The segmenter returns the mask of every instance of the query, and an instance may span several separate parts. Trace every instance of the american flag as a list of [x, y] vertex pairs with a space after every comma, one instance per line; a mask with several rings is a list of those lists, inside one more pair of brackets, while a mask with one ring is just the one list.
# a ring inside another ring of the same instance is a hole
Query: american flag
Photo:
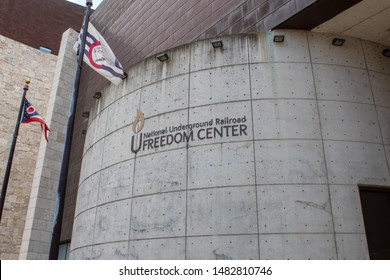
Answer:
[[42, 118], [36, 110], [34, 106], [26, 99], [25, 100], [25, 101], [22, 119], [21, 123], [39, 122], [41, 125], [46, 141], [48, 142], [48, 133], [50, 130], [43, 118]]

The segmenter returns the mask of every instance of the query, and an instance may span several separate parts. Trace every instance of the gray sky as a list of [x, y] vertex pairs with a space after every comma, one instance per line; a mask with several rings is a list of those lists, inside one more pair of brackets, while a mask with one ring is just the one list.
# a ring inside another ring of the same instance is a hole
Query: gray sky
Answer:
[[[86, 0], [67, 0], [67, 1], [75, 3], [85, 7], [86, 5]], [[93, 4], [92, 8], [95, 9], [98, 7], [103, 0], [92, 0]]]

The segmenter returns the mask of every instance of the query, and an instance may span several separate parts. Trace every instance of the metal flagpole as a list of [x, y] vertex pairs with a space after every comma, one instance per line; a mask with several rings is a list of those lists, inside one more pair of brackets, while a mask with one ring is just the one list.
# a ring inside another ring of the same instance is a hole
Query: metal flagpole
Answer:
[[53, 222], [52, 236], [49, 257], [50, 260], [58, 259], [58, 256], [63, 216], [65, 199], [67, 180], [70, 156], [76, 108], [81, 73], [88, 26], [91, 9], [93, 2], [86, 0], [86, 9], [83, 22], [82, 37], [81, 43], [79, 47], [78, 58], [77, 64], [78, 63], [72, 98], [71, 99], [68, 122], [67, 126], [65, 143], [61, 167], [59, 182], [57, 193], [56, 206]]
[[29, 88], [29, 86], [28, 86], [30, 82], [28, 79], [25, 83], [24, 89], [22, 97], [19, 111], [15, 128], [13, 136], [13, 139], [9, 155], [5, 176], [3, 182], [1, 193], [0, 202], [0, 221], [1, 221], [5, 199], [5, 197], [8, 185], [13, 158], [19, 129], [21, 119], [23, 111], [25, 100], [26, 94]]

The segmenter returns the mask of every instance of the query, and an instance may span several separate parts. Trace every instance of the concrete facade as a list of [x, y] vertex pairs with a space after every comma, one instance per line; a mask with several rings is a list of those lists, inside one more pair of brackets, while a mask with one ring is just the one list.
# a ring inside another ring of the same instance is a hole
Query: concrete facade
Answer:
[[[235, 34], [242, 34], [272, 30], [282, 24], [284, 29], [293, 29], [308, 30], [362, 0], [276, 0], [211, 0], [205, 1], [189, 0], [185, 1], [171, 0], [146, 1], [140, 0], [104, 0], [91, 17], [91, 21], [104, 37], [122, 64], [126, 69], [150, 56], [157, 54], [162, 51], [200, 40]], [[109, 82], [88, 67], [83, 70], [83, 74], [80, 86], [80, 93], [76, 118], [77, 125], [74, 132], [75, 139], [72, 149], [72, 163], [70, 169], [70, 178], [79, 178], [85, 136], [81, 133], [86, 127], [85, 121], [81, 116], [82, 112], [90, 110], [90, 99], [94, 92], [101, 90]], [[77, 189], [79, 180], [68, 181], [68, 189]], [[68, 200], [74, 212], [75, 201]], [[65, 211], [65, 215], [70, 216], [72, 212]], [[289, 19], [293, 19], [293, 23], [289, 24]], [[64, 228], [71, 226], [66, 224]]]
[[[127, 69], [129, 77], [122, 86], [106, 86], [102, 91], [104, 96], [92, 105], [83, 155], [70, 254], [71, 259], [369, 259], [358, 189], [359, 184], [382, 186], [390, 186], [390, 127], [390, 60], [382, 55], [383, 46], [348, 36], [342, 47], [332, 46], [333, 35], [303, 31], [277, 31], [273, 32], [223, 37], [223, 48], [213, 49], [210, 40], [199, 41], [166, 51], [170, 59], [163, 63], [151, 57]], [[285, 34], [283, 43], [273, 42], [273, 34]]]
[[[84, 66], [77, 110], [61, 239], [63, 243], [72, 241], [72, 258], [105, 259], [165, 259], [368, 258], [357, 184], [389, 187], [390, 130], [389, 121], [389, 61], [380, 54], [384, 47], [371, 42], [341, 35], [357, 36], [361, 39], [374, 40], [385, 45], [388, 4], [383, 0], [376, 6], [369, 0], [332, 0], [148, 1], [105, 0], [91, 18], [130, 74], [124, 87], [107, 86], [107, 81]], [[66, 31], [55, 71], [55, 56], [41, 54], [21, 44], [0, 36], [0, 88], [5, 94], [1, 102], [11, 109], [0, 112], [2, 124], [0, 171], [3, 173], [14, 123], [19, 100], [11, 96], [21, 91], [25, 77], [32, 79], [30, 95], [52, 129], [49, 144], [40, 141], [40, 126], [22, 126], [18, 142], [20, 158], [14, 162], [12, 189], [7, 195], [5, 221], [1, 225], [0, 259], [47, 259], [50, 240], [66, 120], [75, 67], [75, 59], [72, 46], [77, 35], [72, 31]], [[5, 1], [0, 3], [0, 34], [37, 48], [41, 45], [51, 48], [57, 54], [63, 21], [73, 17], [71, 25], [78, 30], [84, 8], [64, 1]], [[340, 49], [329, 44], [334, 36], [300, 31], [288, 32], [284, 43], [272, 43], [272, 34], [225, 36], [278, 29], [311, 29], [347, 9], [350, 16], [338, 15], [353, 26], [353, 33], [341, 32], [339, 24], [348, 30], [342, 20], [326, 22], [324, 31], [330, 25], [338, 36], [348, 40]], [[224, 37], [224, 49], [212, 50], [208, 38]], [[171, 59], [162, 65], [151, 56], [168, 49]], [[90, 96], [96, 91], [103, 91], [104, 97], [98, 102]], [[70, 7], [60, 15], [53, 14], [62, 7]], [[144, 115], [134, 122], [138, 108]], [[81, 115], [91, 110], [89, 121]], [[320, 250], [306, 251], [306, 245]], [[356, 20], [362, 21], [362, 29], [357, 27]], [[89, 135], [84, 146], [86, 128]]]
[[[20, 104], [26, 78], [31, 80], [30, 88], [26, 97], [36, 108], [41, 116], [45, 117], [48, 98], [53, 77], [57, 56], [43, 53], [35, 49], [0, 35], [0, 103], [2, 107], [0, 111], [0, 125], [1, 129], [0, 144], [0, 181], [2, 185]], [[40, 124], [20, 124], [19, 133], [8, 187], [0, 229], [0, 259], [18, 259], [26, 218], [27, 208], [31, 190], [31, 186], [34, 176], [34, 170], [38, 155], [38, 149], [41, 141], [45, 141], [42, 135]]]
[[[235, 34], [243, 34], [257, 32], [263, 32], [277, 28], [282, 24], [284, 29], [297, 29], [308, 30], [347, 9], [362, 0], [350, 0], [346, 1], [330, 0], [230, 0], [223, 1], [215, 0], [202, 1], [190, 0], [184, 1], [170, 0], [148, 1], [136, 0], [132, 1], [122, 0], [105, 0], [91, 16], [91, 21], [107, 41], [118, 58], [126, 69], [143, 60], [162, 51], [200, 40]], [[80, 87], [76, 119], [71, 156], [72, 157], [67, 188], [72, 197], [76, 196], [78, 186], [85, 136], [82, 132], [87, 126], [85, 119], [81, 117], [83, 112], [90, 110], [91, 102], [91, 97], [96, 91], [100, 91], [108, 82], [87, 66], [83, 71]], [[69, 240], [69, 234], [72, 224], [68, 221], [73, 217], [76, 201], [71, 199], [67, 199], [64, 228], [62, 241]]]

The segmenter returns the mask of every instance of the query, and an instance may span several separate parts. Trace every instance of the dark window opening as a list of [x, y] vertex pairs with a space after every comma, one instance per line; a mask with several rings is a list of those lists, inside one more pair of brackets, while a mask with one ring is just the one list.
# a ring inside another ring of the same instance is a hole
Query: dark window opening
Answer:
[[365, 228], [370, 259], [375, 260], [390, 260], [390, 188], [384, 188], [365, 186], [359, 186], [359, 190], [362, 207]]

